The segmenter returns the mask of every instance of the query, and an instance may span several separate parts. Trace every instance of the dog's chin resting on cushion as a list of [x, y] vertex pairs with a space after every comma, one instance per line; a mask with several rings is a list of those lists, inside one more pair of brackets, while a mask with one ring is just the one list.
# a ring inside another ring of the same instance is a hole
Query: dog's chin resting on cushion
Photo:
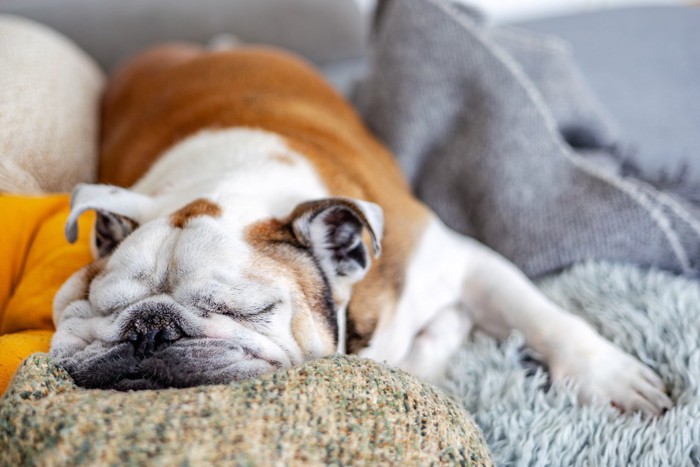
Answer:
[[448, 230], [428, 208], [414, 198], [391, 154], [371, 136], [349, 105], [308, 65], [285, 52], [255, 47], [213, 52], [182, 44], [157, 47], [128, 62], [111, 80], [104, 100], [100, 168], [101, 185], [80, 185], [74, 190], [65, 232], [70, 241], [77, 237], [77, 219], [86, 211], [97, 212], [91, 241], [95, 261], [72, 276], [57, 294], [54, 305], [55, 333], [51, 353], [83, 387], [138, 389], [221, 383], [248, 378], [338, 352], [350, 352], [391, 364], [430, 381], [440, 381], [448, 360], [474, 325], [501, 339], [518, 329], [528, 345], [546, 361], [554, 379], [570, 379], [579, 384], [581, 401], [613, 402], [624, 409], [656, 414], [671, 405], [660, 379], [654, 372], [604, 339], [588, 324], [549, 301], [507, 260], [475, 241]]

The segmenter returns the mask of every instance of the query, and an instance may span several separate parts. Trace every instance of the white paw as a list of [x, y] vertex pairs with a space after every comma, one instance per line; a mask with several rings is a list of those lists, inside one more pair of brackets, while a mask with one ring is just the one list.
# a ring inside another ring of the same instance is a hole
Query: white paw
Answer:
[[551, 361], [550, 369], [553, 381], [571, 379], [578, 385], [578, 396], [581, 402], [588, 403], [598, 401], [612, 403], [624, 411], [638, 411], [648, 416], [654, 416], [671, 407], [673, 403], [666, 394], [666, 389], [660, 377], [652, 370], [608, 341], [600, 337], [583, 348], [579, 347], [577, 353], [559, 356]]

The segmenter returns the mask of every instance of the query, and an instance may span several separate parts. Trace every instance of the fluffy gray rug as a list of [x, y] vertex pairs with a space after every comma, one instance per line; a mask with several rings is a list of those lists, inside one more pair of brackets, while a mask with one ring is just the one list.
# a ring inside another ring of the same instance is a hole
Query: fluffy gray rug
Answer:
[[556, 277], [544, 280], [540, 285], [546, 294], [567, 309], [587, 319], [604, 335], [657, 371], [667, 384], [675, 404], [674, 408], [658, 419], [646, 420], [637, 415], [621, 414], [610, 406], [578, 406], [571, 386], [549, 386], [546, 370], [528, 362], [521, 340], [517, 335], [500, 346], [494, 339], [476, 331], [451, 366], [448, 387], [473, 415], [483, 430], [497, 465], [700, 466], [700, 284], [661, 272], [605, 263], [580, 264]]

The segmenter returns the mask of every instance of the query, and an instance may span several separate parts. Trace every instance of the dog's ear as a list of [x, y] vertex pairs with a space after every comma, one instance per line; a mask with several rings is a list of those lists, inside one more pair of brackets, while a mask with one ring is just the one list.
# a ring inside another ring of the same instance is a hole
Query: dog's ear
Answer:
[[311, 249], [329, 279], [344, 279], [353, 284], [363, 278], [370, 265], [369, 255], [363, 239], [363, 231], [368, 233], [375, 259], [381, 254], [381, 242], [383, 230], [383, 216], [382, 209], [374, 203], [343, 197], [335, 197], [299, 204], [291, 215], [293, 232], [300, 242]]
[[71, 211], [65, 226], [65, 236], [71, 244], [77, 240], [78, 230], [77, 220], [81, 214], [89, 210], [94, 210], [96, 214], [95, 226], [92, 238], [92, 253], [98, 259], [111, 253], [117, 245], [151, 215], [155, 207], [155, 203], [152, 198], [122, 188], [106, 185], [94, 185], [80, 184], [73, 191], [71, 197]]

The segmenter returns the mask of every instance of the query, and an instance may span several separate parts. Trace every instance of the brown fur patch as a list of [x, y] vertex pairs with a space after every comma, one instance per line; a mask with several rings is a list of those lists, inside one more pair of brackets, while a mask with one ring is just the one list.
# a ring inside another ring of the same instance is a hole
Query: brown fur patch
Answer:
[[191, 218], [202, 216], [220, 217], [222, 212], [221, 207], [215, 203], [205, 199], [197, 199], [173, 213], [170, 218], [171, 226], [178, 228], [184, 228]]
[[[320, 272], [310, 255], [304, 253], [304, 249], [293, 233], [289, 223], [273, 219], [253, 224], [246, 229], [245, 236], [247, 241], [255, 250], [256, 257], [255, 266], [263, 269], [267, 263], [275, 265], [264, 274], [287, 275], [291, 283], [296, 284], [297, 289], [294, 293], [296, 310], [309, 310], [305, 312], [296, 313], [292, 321], [292, 333], [303, 350], [307, 351], [305, 343], [309, 340], [308, 331], [313, 328], [319, 330], [325, 328], [326, 333], [322, 336], [326, 342], [329, 354], [335, 351], [337, 329], [333, 313], [332, 298]], [[309, 324], [309, 319], [318, 324]]]

